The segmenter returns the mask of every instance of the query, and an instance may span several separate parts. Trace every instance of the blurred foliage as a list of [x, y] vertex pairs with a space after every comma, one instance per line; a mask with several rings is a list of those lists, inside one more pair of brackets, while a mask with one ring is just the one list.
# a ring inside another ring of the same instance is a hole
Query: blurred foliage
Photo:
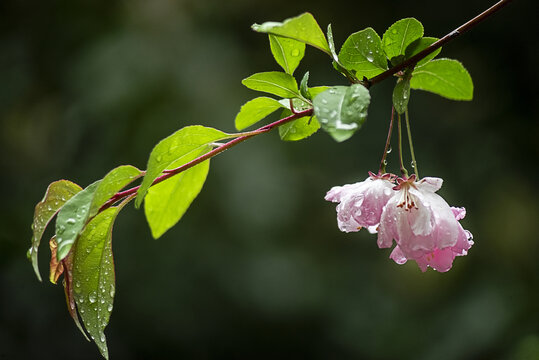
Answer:
[[[344, 234], [337, 230], [334, 205], [322, 200], [331, 186], [365, 179], [367, 170], [376, 170], [385, 138], [391, 103], [391, 81], [374, 87], [368, 121], [352, 139], [339, 145], [322, 132], [300, 143], [281, 143], [277, 132], [254, 139], [216, 158], [203, 191], [181, 222], [157, 242], [152, 240], [142, 212], [127, 208], [117, 221], [113, 242], [117, 272], [116, 308], [107, 331], [112, 359], [186, 358], [485, 359], [535, 359], [539, 356], [538, 237], [534, 228], [539, 217], [539, 199], [536, 188], [539, 132], [536, 93], [535, 45], [522, 35], [534, 32], [536, 3], [518, 1], [442, 50], [442, 55], [461, 60], [474, 78], [475, 96], [471, 103], [452, 102], [427, 93], [413, 92], [410, 109], [416, 152], [423, 176], [439, 176], [446, 180], [441, 192], [450, 204], [467, 207], [468, 215], [463, 223], [474, 235], [476, 243], [467, 257], [457, 259], [450, 273], [420, 272], [414, 263], [396, 266], [368, 233]], [[5, 1], [0, 2], [0, 140], [3, 198], [0, 240], [0, 359], [96, 359], [97, 350], [80, 335], [70, 319], [60, 287], [37, 282], [25, 255], [31, 239], [30, 225], [34, 207], [50, 182], [64, 177], [85, 186], [122, 163], [144, 168], [152, 146], [182, 126], [200, 124], [233, 132], [233, 120], [241, 105], [255, 95], [239, 82], [253, 72], [279, 70], [272, 58], [267, 37], [249, 30], [252, 22], [277, 21], [310, 10], [324, 28], [330, 21], [338, 48], [348, 34], [371, 26], [380, 33], [400, 17], [415, 16], [424, 24], [426, 36], [442, 36], [492, 3], [459, 0], [443, 5], [427, 1], [405, 2], [385, 0], [374, 2], [251, 1], [239, 0], [223, 3], [209, 0], [99, 1]], [[324, 55], [310, 49], [296, 73], [311, 72], [310, 85], [341, 82]], [[40, 252], [40, 264], [48, 262], [46, 249]], [[388, 167], [397, 170], [394, 157]]]

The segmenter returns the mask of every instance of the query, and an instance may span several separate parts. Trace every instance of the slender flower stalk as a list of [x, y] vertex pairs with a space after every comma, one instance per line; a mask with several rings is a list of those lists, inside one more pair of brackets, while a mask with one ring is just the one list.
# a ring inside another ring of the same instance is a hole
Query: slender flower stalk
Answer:
[[391, 117], [390, 122], [387, 139], [385, 144], [384, 151], [381, 161], [379, 171], [379, 175], [383, 175], [386, 171], [386, 167], [387, 163], [386, 159], [387, 155], [391, 150], [390, 149], [390, 142], [391, 138], [394, 119], [395, 108], [392, 105]]
[[413, 144], [412, 140], [411, 131], [409, 120], [408, 109], [406, 109], [405, 112], [405, 119], [408, 137], [409, 144], [412, 160], [412, 165], [415, 174], [418, 179], [420, 178], [419, 175], [417, 162], [415, 156]]
[[404, 178], [408, 178], [408, 173], [405, 167], [404, 166], [403, 157], [402, 152], [403, 154], [402, 147], [402, 131], [401, 120], [401, 116], [402, 115], [398, 114], [398, 147], [399, 153], [400, 171]]

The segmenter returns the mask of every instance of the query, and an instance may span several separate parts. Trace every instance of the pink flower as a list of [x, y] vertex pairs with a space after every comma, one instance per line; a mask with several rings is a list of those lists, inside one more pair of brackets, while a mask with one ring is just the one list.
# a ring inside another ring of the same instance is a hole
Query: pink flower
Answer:
[[378, 236], [378, 247], [387, 248], [392, 246], [394, 239], [397, 245], [389, 257], [397, 263], [402, 264], [409, 260], [415, 260], [423, 272], [429, 266], [441, 273], [449, 270], [455, 257], [466, 255], [473, 242], [471, 238], [471, 233], [463, 229], [458, 221], [465, 216], [465, 208], [451, 208], [444, 199], [435, 193], [441, 187], [443, 179], [427, 177], [417, 182], [414, 174], [407, 181], [398, 177], [394, 195], [388, 200], [381, 217]]
[[372, 233], [376, 232], [384, 206], [395, 192], [391, 189], [395, 186], [393, 182], [395, 176], [391, 174], [377, 175], [369, 172], [369, 177], [364, 181], [353, 184], [347, 184], [343, 186], [336, 186], [329, 190], [324, 200], [335, 202], [339, 202], [336, 209], [339, 229], [344, 232], [352, 232], [359, 231], [362, 227], [366, 227]]

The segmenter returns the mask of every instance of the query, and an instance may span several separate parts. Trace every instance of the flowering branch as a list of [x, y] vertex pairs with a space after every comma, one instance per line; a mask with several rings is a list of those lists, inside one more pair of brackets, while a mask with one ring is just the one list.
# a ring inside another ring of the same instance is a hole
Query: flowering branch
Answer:
[[502, 0], [497, 3], [477, 16], [470, 20], [432, 44], [414, 56], [405, 61], [370, 79], [364, 79], [360, 82], [368, 88], [375, 84], [384, 80], [400, 71], [405, 69], [413, 65], [447, 43], [464, 33], [468, 31], [513, 1], [514, 0]]

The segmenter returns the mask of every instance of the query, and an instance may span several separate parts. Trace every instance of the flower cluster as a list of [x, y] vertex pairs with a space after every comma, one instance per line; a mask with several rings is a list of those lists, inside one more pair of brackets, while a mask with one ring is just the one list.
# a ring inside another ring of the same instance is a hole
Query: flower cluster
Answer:
[[463, 229], [459, 222], [467, 214], [464, 208], [450, 207], [444, 199], [435, 192], [442, 186], [443, 179], [428, 177], [418, 180], [414, 174], [406, 179], [391, 174], [375, 175], [369, 171], [369, 177], [363, 182], [333, 187], [326, 195], [325, 200], [339, 203], [337, 207], [337, 217], [340, 230], [346, 232], [358, 231], [365, 226], [371, 233], [378, 233], [378, 247], [383, 248], [391, 248], [395, 239], [396, 245], [389, 257], [399, 264], [403, 264], [409, 260], [415, 260], [423, 272], [429, 267], [444, 273], [450, 269], [456, 256], [464, 256], [473, 244], [471, 232]]

